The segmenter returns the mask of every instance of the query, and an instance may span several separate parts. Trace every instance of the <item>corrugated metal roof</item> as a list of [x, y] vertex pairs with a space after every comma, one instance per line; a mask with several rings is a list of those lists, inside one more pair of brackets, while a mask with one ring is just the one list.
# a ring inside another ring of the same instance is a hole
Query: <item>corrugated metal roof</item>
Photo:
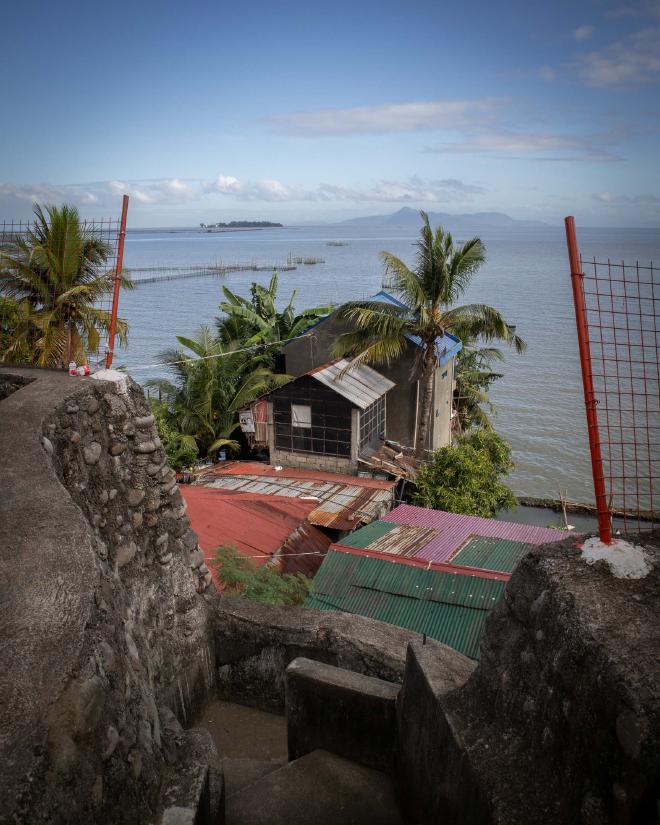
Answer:
[[504, 590], [505, 582], [472, 576], [415, 568], [387, 560], [338, 552], [330, 550], [314, 579], [315, 591], [305, 605], [322, 609], [335, 609], [384, 621], [434, 638], [473, 658], [478, 658], [480, 638], [486, 616], [499, 600]]
[[400, 524], [420, 527], [435, 528], [436, 534], [416, 554], [417, 558], [438, 562], [446, 561], [469, 540], [477, 536], [512, 540], [534, 545], [538, 545], [558, 541], [565, 538], [565, 534], [558, 530], [458, 514], [402, 504], [383, 516], [383, 520]]
[[201, 483], [210, 488], [255, 493], [265, 496], [279, 496], [307, 501], [310, 509], [306, 519], [312, 524], [340, 530], [352, 530], [383, 516], [391, 507], [394, 499], [395, 482], [336, 475], [329, 473], [282, 468], [279, 472], [274, 467], [253, 462], [237, 462], [223, 467], [218, 465], [200, 477]]
[[[436, 338], [435, 345], [435, 354], [440, 366], [444, 366], [452, 357], [456, 356], [463, 346], [459, 338], [448, 333], [444, 333], [444, 335]], [[369, 299], [373, 301], [379, 301], [393, 305], [403, 309], [409, 309], [406, 305], [386, 291], [381, 290]], [[406, 338], [419, 347], [423, 347], [422, 339], [418, 336], [407, 333]]]
[[377, 520], [355, 531], [350, 534], [343, 539], [342, 543], [351, 547], [367, 548], [371, 543], [380, 539], [385, 535], [396, 528], [395, 524], [386, 522], [381, 520]]
[[[318, 529], [307, 523], [307, 516], [313, 506], [313, 502], [282, 497], [271, 496], [267, 497], [246, 493], [217, 490], [195, 485], [181, 485], [180, 489], [186, 503], [192, 527], [197, 534], [208, 565], [214, 575], [217, 548], [224, 545], [234, 545], [240, 553], [251, 558], [256, 565], [265, 564], [283, 548], [282, 552], [287, 556], [304, 552], [325, 552], [331, 543], [329, 538]], [[287, 573], [298, 569], [307, 573], [306, 564], [296, 567], [293, 557], [282, 562]], [[309, 557], [295, 556], [301, 560]]]
[[397, 525], [384, 521], [376, 521], [354, 532], [342, 539], [342, 544], [349, 547], [373, 549], [383, 553], [407, 557], [414, 557], [420, 548], [425, 547], [437, 531], [431, 528], [402, 525]]
[[533, 549], [534, 545], [511, 540], [483, 537], [475, 537], [460, 549], [450, 560], [454, 563], [464, 566], [510, 573], [514, 570], [520, 559]]
[[361, 364], [353, 367], [342, 375], [342, 372], [350, 367], [350, 362], [346, 359], [341, 359], [316, 368], [306, 374], [335, 391], [363, 410], [375, 402], [396, 385], [367, 365]]

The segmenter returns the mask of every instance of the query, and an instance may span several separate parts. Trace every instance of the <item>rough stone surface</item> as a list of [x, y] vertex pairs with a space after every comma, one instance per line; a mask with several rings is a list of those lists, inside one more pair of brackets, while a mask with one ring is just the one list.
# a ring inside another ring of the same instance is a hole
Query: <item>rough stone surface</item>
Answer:
[[224, 786], [221, 763], [214, 744], [208, 732], [201, 729], [193, 729], [183, 733], [178, 763], [167, 772], [163, 783], [160, 825], [224, 825], [224, 811], [225, 807]]
[[286, 709], [289, 761], [318, 749], [325, 750], [365, 766], [388, 772], [393, 770], [396, 738], [396, 723], [395, 702], [401, 686], [392, 683], [307, 659], [297, 658], [289, 665], [286, 672]]
[[660, 600], [660, 534], [630, 541], [643, 547], [653, 569], [644, 579], [615, 578], [604, 561], [586, 566], [574, 539], [540, 548], [521, 561], [507, 587], [505, 595], [487, 621], [479, 667], [464, 689], [446, 697], [447, 716], [459, 728], [470, 766], [490, 805], [490, 819], [477, 821], [516, 825], [529, 822], [529, 811], [533, 809], [537, 820], [552, 825], [571, 822], [579, 825], [656, 823], [660, 801], [660, 626], [657, 619]]
[[[400, 683], [403, 676], [407, 644], [420, 636], [397, 627], [369, 619], [337, 612], [275, 607], [245, 600], [214, 595], [215, 616], [216, 662], [218, 666], [218, 689], [224, 698], [266, 710], [283, 712], [285, 702], [285, 669], [294, 658], [303, 657], [323, 662], [390, 682]], [[429, 641], [429, 645], [443, 660], [447, 669], [458, 676], [465, 673], [467, 658], [443, 645]]]
[[[153, 821], [158, 809], [161, 780], [166, 766], [177, 764], [181, 736], [174, 727], [175, 713], [184, 724], [207, 699], [215, 676], [208, 604], [199, 591], [204, 580], [190, 567], [190, 554], [170, 541], [168, 566], [157, 563], [156, 537], [170, 532], [186, 518], [174, 519], [171, 509], [181, 507], [179, 492], [161, 505], [159, 480], [148, 475], [133, 450], [111, 456], [112, 433], [134, 418], [147, 418], [151, 411], [141, 389], [127, 378], [110, 384], [88, 378], [71, 379], [65, 372], [7, 368], [20, 388], [0, 402], [0, 453], [3, 468], [0, 497], [0, 644], [2, 651], [0, 682], [0, 823], [47, 823], [51, 825]], [[133, 518], [128, 490], [147, 490], [157, 503], [152, 526]], [[153, 426], [140, 431], [154, 445], [153, 458], [162, 465], [165, 459]], [[51, 450], [42, 447], [47, 436]]]

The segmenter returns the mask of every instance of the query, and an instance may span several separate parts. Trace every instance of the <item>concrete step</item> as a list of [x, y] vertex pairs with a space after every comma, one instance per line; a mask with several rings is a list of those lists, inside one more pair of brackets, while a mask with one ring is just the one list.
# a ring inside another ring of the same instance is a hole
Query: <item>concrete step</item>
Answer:
[[280, 768], [286, 764], [286, 760], [260, 760], [249, 758], [223, 758], [221, 762], [225, 785], [225, 793], [227, 797], [236, 793], [246, 786], [251, 784], [266, 775]]
[[357, 765], [326, 751], [316, 750], [266, 775], [232, 795], [226, 802], [226, 825], [403, 825], [391, 782], [383, 773]]

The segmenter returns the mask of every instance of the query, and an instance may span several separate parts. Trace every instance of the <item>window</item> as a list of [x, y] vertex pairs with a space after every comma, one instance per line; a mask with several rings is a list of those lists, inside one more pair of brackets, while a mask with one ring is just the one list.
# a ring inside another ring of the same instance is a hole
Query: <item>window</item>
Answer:
[[305, 405], [291, 404], [291, 423], [292, 427], [301, 428], [311, 428], [312, 424], [311, 406]]
[[360, 413], [360, 438], [359, 445], [360, 449], [370, 446], [375, 446], [385, 435], [385, 397], [384, 395]]

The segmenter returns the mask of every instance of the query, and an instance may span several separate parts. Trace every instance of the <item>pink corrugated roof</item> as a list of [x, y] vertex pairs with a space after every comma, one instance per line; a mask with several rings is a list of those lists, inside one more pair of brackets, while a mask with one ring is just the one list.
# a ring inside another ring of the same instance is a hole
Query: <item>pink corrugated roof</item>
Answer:
[[559, 541], [567, 536], [561, 531], [529, 525], [487, 519], [402, 504], [383, 516], [382, 520], [399, 524], [432, 528], [438, 531], [434, 537], [415, 554], [416, 558], [438, 562], [447, 561], [467, 541], [474, 536], [498, 538], [538, 545]]

